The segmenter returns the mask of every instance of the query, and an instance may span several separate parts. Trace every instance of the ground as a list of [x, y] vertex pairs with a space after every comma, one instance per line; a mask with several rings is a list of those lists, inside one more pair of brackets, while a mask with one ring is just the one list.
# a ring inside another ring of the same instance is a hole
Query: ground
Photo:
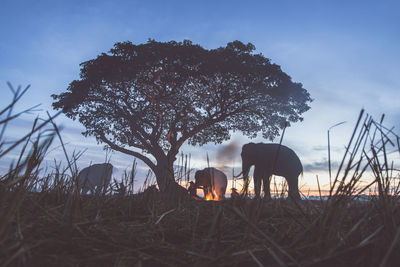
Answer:
[[299, 204], [283, 199], [265, 200], [245, 199], [227, 200], [219, 202], [198, 200], [178, 200], [154, 191], [131, 196], [111, 195], [83, 196], [55, 189], [37, 193], [26, 191], [21, 187], [1, 192], [0, 235], [0, 261], [3, 266], [380, 266], [393, 266], [400, 261], [400, 254], [393, 252], [399, 250], [400, 228], [400, 210], [398, 198], [374, 198], [366, 203], [339, 197], [326, 201], [303, 201]]

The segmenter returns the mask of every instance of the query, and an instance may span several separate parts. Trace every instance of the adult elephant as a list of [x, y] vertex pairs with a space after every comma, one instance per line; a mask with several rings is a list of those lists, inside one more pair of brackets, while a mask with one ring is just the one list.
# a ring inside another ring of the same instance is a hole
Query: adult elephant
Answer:
[[195, 176], [195, 188], [203, 188], [204, 196], [207, 196], [208, 193], [212, 193], [214, 199], [216, 196], [218, 200], [224, 199], [227, 185], [227, 176], [221, 171], [215, 168], [206, 168], [202, 170], [196, 171]]
[[244, 145], [243, 145], [241, 154], [242, 162], [242, 169], [243, 179], [245, 180], [245, 184], [248, 185], [248, 178], [250, 167], [254, 165], [254, 175], [253, 173], [255, 194], [258, 199], [260, 197], [261, 181], [263, 181], [263, 187], [265, 198], [271, 198], [270, 191], [270, 178], [273, 174], [275, 175], [282, 176], [286, 179], [289, 189], [288, 191], [289, 197], [296, 201], [301, 199], [298, 188], [298, 177], [303, 172], [303, 168], [300, 159], [293, 150], [283, 145], [271, 143], [267, 144], [263, 143], [249, 143]]
[[109, 184], [112, 176], [113, 165], [109, 163], [105, 163], [101, 164], [94, 164], [90, 166], [85, 168], [79, 172], [78, 177], [78, 185], [81, 190], [82, 188], [82, 193], [85, 194], [89, 191], [93, 192], [98, 191]]

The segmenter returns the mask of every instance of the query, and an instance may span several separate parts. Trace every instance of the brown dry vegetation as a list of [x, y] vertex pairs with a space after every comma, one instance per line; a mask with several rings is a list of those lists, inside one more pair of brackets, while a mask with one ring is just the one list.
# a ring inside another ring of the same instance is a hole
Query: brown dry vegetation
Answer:
[[[397, 266], [400, 261], [400, 227], [399, 176], [389, 159], [388, 147], [399, 149], [399, 138], [388, 129], [361, 113], [341, 164], [333, 183], [328, 200], [315, 201], [303, 200], [300, 204], [281, 198], [267, 201], [247, 198], [214, 202], [180, 199], [152, 190], [148, 190], [139, 194], [118, 194], [107, 187], [102, 192], [92, 195], [81, 195], [77, 189], [76, 180], [75, 156], [68, 158], [68, 166], [64, 169], [56, 165], [52, 172], [45, 175], [41, 165], [52, 140], [59, 134], [56, 125], [52, 131], [36, 134], [40, 125], [35, 122], [32, 132], [21, 140], [21, 158], [10, 167], [9, 171], [1, 176], [0, 185], [0, 266]], [[366, 201], [355, 200], [357, 196], [371, 189], [376, 189], [377, 195]], [[369, 185], [363, 185], [359, 182], [368, 170], [376, 177]], [[0, 135], [0, 159], [14, 147], [3, 142]], [[1, 122], [3, 126], [13, 118], [9, 116]]]
[[400, 259], [398, 252], [400, 210], [397, 198], [375, 198], [365, 203], [347, 199], [319, 202], [305, 201], [299, 205], [283, 199], [264, 201], [245, 199], [232, 201], [212, 202], [189, 200], [175, 201], [159, 193], [145, 193], [141, 195], [125, 196], [116, 195], [76, 196], [55, 190], [33, 193], [20, 188], [2, 195], [1, 205], [1, 238], [0, 257], [2, 266], [187, 266], [345, 266], [394, 266]]

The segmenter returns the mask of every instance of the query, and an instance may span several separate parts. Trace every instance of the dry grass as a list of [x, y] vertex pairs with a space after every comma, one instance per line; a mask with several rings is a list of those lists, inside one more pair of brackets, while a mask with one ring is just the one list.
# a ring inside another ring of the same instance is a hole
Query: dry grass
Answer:
[[1, 237], [0, 258], [3, 266], [128, 266], [143, 264], [147, 266], [185, 266], [192, 265], [241, 266], [246, 265], [283, 266], [378, 266], [385, 261], [381, 266], [391, 266], [400, 259], [398, 253], [400, 211], [397, 198], [383, 202], [378, 198], [366, 203], [352, 201], [323, 205], [317, 202], [302, 203], [299, 207], [288, 201], [281, 199], [270, 201], [244, 200], [216, 202], [195, 201], [169, 202], [161, 194], [136, 196], [82, 196], [77, 199], [68, 194], [53, 192], [32, 193], [17, 190], [6, 194], [1, 203]]
[[[20, 159], [0, 179], [0, 266], [323, 266], [397, 266], [400, 261], [400, 217], [398, 173], [389, 159], [388, 147], [394, 146], [399, 151], [399, 138], [388, 129], [361, 113], [341, 166], [333, 183], [329, 200], [314, 201], [304, 200], [298, 203], [280, 198], [268, 201], [247, 198], [217, 202], [198, 201], [187, 199], [177, 200], [153, 190], [134, 195], [129, 189], [126, 194], [112, 193], [110, 187], [95, 195], [81, 195], [75, 184], [77, 170], [74, 162], [80, 155], [67, 156], [68, 166], [64, 169], [56, 163], [53, 171], [45, 175], [41, 167], [46, 152], [55, 137], [61, 138], [55, 125], [53, 131], [39, 132], [35, 121], [31, 133], [18, 142], [22, 146]], [[372, 189], [378, 193], [367, 201], [354, 200], [358, 196]], [[361, 178], [372, 169], [375, 179], [366, 185], [361, 184]], [[0, 156], [16, 148], [0, 140]], [[126, 175], [124, 180], [128, 189], [133, 183], [132, 175]], [[10, 120], [4, 119], [0, 126], [5, 126]]]

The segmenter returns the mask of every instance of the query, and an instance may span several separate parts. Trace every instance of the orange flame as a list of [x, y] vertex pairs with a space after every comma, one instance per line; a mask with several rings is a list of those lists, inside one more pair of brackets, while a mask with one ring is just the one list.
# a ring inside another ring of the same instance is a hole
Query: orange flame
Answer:
[[213, 194], [210, 192], [209, 191], [205, 197], [205, 200], [208, 201], [220, 201], [220, 198], [219, 200], [217, 193], [216, 195], [214, 191], [215, 198], [214, 196], [213, 198]]

